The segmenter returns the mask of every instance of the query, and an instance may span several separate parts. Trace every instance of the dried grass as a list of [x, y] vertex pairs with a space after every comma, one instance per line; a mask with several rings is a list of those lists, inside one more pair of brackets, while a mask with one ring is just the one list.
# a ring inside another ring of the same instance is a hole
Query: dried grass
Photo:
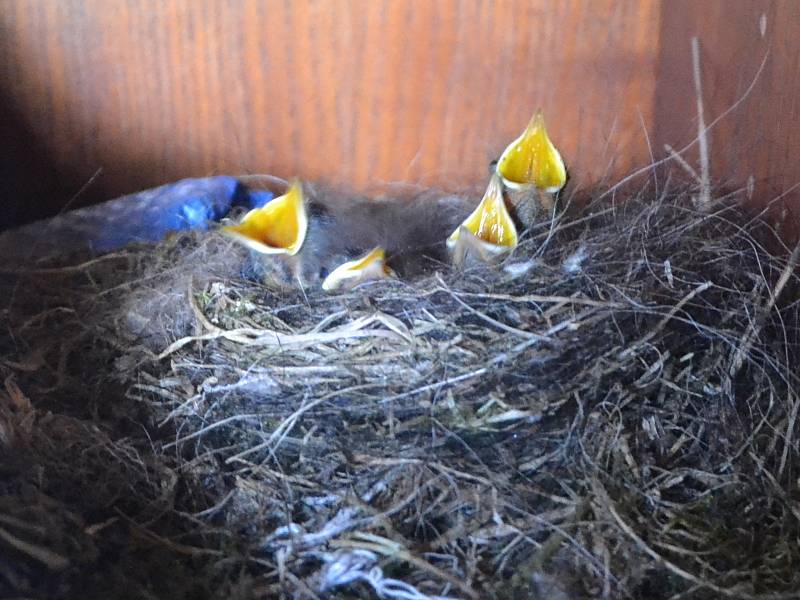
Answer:
[[1, 318], [10, 335], [0, 349], [0, 369], [7, 386], [0, 407], [0, 595], [48, 597], [225, 598], [583, 598], [795, 598], [800, 585], [800, 448], [798, 250], [766, 251], [769, 230], [760, 219], [743, 214], [729, 197], [697, 210], [689, 190], [666, 187], [656, 194], [650, 186], [619, 204], [607, 197], [583, 211], [558, 215], [535, 228], [502, 267], [454, 272], [444, 265], [431, 265], [431, 275], [420, 280], [370, 283], [343, 295], [273, 292], [243, 276], [243, 253], [215, 236], [177, 236], [156, 247], [140, 246], [69, 266], [53, 265], [7, 277], [2, 286], [9, 303]]

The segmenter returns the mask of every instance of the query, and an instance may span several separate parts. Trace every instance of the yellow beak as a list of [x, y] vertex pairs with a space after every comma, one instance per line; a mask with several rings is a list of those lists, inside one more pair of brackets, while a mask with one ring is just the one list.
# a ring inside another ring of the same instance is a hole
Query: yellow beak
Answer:
[[261, 207], [250, 211], [244, 216], [239, 224], [222, 227], [222, 232], [257, 252], [264, 254], [278, 254], [295, 255], [301, 249], [307, 233], [308, 221], [302, 185], [295, 178], [285, 194], [270, 201]]
[[349, 289], [362, 282], [368, 280], [395, 277], [394, 271], [386, 265], [384, 248], [377, 247], [362, 257], [342, 264], [331, 272], [323, 281], [322, 288], [326, 291], [331, 291], [339, 289]]
[[566, 183], [566, 169], [560, 154], [548, 137], [542, 112], [538, 110], [530, 121], [525, 131], [504, 150], [495, 169], [510, 189], [518, 189], [528, 186], [534, 186], [550, 193], [558, 192]]
[[503, 196], [502, 185], [499, 177], [495, 173], [491, 178], [485, 194], [477, 207], [448, 238], [447, 246], [451, 253], [454, 264], [461, 265], [469, 254], [474, 255], [481, 260], [489, 261], [517, 246], [518, 237], [515, 225], [506, 207]]

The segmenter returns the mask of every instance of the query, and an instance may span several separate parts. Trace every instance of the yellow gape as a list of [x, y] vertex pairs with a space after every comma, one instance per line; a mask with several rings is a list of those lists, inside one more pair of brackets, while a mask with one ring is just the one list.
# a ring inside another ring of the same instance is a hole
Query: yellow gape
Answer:
[[477, 258], [488, 260], [512, 249], [517, 245], [518, 237], [515, 225], [506, 207], [499, 177], [495, 174], [491, 178], [486, 191], [479, 205], [448, 238], [447, 245], [453, 255], [453, 262], [460, 265], [469, 253], [475, 254]]
[[384, 248], [377, 247], [362, 257], [342, 264], [329, 274], [322, 283], [322, 288], [326, 291], [331, 291], [343, 288], [350, 288], [366, 280], [395, 277], [394, 271], [386, 265]]
[[308, 222], [302, 186], [298, 180], [294, 180], [285, 194], [270, 201], [262, 207], [248, 211], [239, 224], [222, 227], [222, 232], [257, 252], [265, 254], [278, 254], [295, 255], [303, 245], [308, 227]]
[[560, 154], [548, 137], [542, 112], [538, 110], [530, 121], [525, 131], [504, 150], [495, 169], [508, 187], [514, 189], [532, 186], [550, 193], [558, 192], [566, 183], [566, 169]]

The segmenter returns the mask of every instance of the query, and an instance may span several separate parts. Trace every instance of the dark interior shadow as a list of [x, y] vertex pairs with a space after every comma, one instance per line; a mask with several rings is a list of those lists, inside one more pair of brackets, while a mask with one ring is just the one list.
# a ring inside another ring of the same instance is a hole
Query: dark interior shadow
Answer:
[[56, 166], [48, 155], [45, 147], [37, 141], [21, 114], [12, 108], [6, 98], [0, 98], [0, 180], [0, 230], [16, 226], [52, 215], [68, 202], [72, 192], [65, 186]]

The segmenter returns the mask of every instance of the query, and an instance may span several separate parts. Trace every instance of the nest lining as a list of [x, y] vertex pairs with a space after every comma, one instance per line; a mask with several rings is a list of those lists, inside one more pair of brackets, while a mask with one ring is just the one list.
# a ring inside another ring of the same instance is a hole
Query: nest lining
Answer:
[[131, 597], [249, 598], [254, 597], [531, 598], [789, 598], [800, 588], [799, 394], [798, 251], [772, 254], [763, 247], [767, 226], [725, 200], [704, 211], [695, 207], [689, 190], [644, 191], [620, 204], [603, 201], [544, 222], [524, 235], [520, 247], [499, 268], [477, 267], [460, 272], [432, 264], [429, 275], [413, 281], [369, 282], [346, 294], [273, 290], [247, 277], [245, 252], [214, 235], [189, 234], [95, 258], [38, 267], [6, 278], [4, 324], [10, 333], [0, 352], [5, 391], [0, 397], [0, 552], [0, 591], [5, 594], [92, 598], [123, 590]]

